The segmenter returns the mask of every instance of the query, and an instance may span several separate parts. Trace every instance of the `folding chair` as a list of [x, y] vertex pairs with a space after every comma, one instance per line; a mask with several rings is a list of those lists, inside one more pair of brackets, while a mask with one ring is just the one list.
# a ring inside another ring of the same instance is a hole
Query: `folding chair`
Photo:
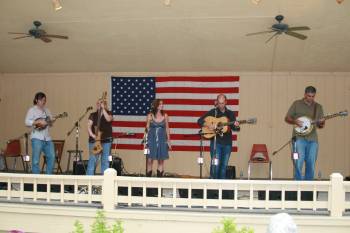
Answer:
[[12, 170], [15, 170], [16, 168], [17, 162], [17, 158], [20, 157], [22, 162], [23, 167], [23, 171], [26, 172], [25, 168], [25, 164], [23, 156], [21, 153], [21, 144], [19, 139], [12, 139], [14, 140], [9, 140], [7, 143], [6, 148], [2, 155], [4, 159], [5, 167], [6, 171], [9, 171], [7, 162], [7, 158], [12, 157], [10, 158], [14, 158], [14, 162], [13, 165]]
[[266, 144], [253, 144], [252, 149], [248, 163], [248, 179], [250, 179], [251, 169], [251, 164], [254, 163], [268, 163], [269, 165], [269, 179], [272, 180], [272, 162], [269, 158]]

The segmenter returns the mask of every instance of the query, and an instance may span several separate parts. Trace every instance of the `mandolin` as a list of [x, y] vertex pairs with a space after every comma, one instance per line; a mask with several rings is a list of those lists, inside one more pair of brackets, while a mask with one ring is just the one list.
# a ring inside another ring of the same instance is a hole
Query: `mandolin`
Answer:
[[[203, 137], [209, 139], [213, 137], [217, 134], [221, 136], [228, 131], [228, 126], [233, 125], [236, 121], [229, 122], [227, 117], [224, 117], [216, 118], [212, 116], [209, 116], [204, 119], [205, 123], [201, 130]], [[257, 118], [249, 118], [251, 119], [243, 120], [238, 120], [239, 124], [256, 124], [257, 120]], [[209, 128], [210, 124], [216, 128], [212, 130], [210, 129]]]
[[50, 117], [42, 118], [38, 118], [34, 121], [41, 120], [45, 120], [47, 124], [45, 125], [43, 125], [39, 123], [34, 123], [34, 125], [33, 126], [35, 130], [44, 130], [48, 126], [53, 124], [53, 122], [60, 118], [63, 118], [68, 116], [67, 112], [64, 112], [55, 116], [53, 116], [53, 121]]
[[[102, 152], [103, 148], [102, 149], [101, 139], [102, 133], [100, 130], [100, 126], [102, 115], [102, 111], [103, 111], [101, 107], [100, 107], [97, 112], [98, 116], [97, 120], [97, 124], [95, 127], [95, 131], [94, 131], [96, 136], [95, 141], [94, 148], [93, 146], [92, 153], [95, 155], [99, 154]], [[101, 100], [104, 103], [106, 103], [107, 92], [103, 92]], [[106, 104], [105, 105], [106, 107]]]

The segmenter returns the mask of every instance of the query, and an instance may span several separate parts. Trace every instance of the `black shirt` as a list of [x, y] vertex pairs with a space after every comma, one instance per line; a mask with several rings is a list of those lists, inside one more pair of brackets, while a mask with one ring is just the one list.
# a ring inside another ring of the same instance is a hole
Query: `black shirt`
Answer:
[[[100, 121], [100, 129], [98, 129], [102, 132], [101, 139], [102, 142], [111, 142], [112, 140], [112, 124], [106, 120], [103, 114], [102, 115]], [[90, 120], [93, 122], [92, 129], [91, 127], [92, 132], [96, 135], [95, 128], [97, 125], [98, 117], [98, 113], [97, 111], [90, 114], [89, 119]], [[94, 142], [94, 140], [90, 135], [89, 138], [89, 142]], [[110, 116], [111, 112], [109, 111], [107, 111]]]
[[[236, 118], [233, 111], [230, 110], [225, 107], [225, 111], [223, 112], [221, 112], [218, 108], [214, 108], [209, 111], [201, 117], [198, 119], [197, 123], [202, 127], [205, 121], [205, 119], [207, 116], [211, 116], [219, 118], [222, 117], [227, 117], [230, 123], [231, 122], [236, 121]], [[233, 124], [229, 126], [229, 130], [227, 130], [226, 134], [225, 132], [221, 138], [221, 136], [217, 136], [216, 139], [218, 144], [227, 145], [232, 145], [232, 130], [235, 131], [239, 131], [240, 129], [239, 127], [235, 127]], [[210, 140], [214, 140], [214, 136], [213, 138]]]

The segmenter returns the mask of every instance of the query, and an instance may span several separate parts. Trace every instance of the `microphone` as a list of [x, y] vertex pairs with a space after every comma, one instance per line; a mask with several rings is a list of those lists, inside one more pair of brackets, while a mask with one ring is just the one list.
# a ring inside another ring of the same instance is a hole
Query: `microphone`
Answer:
[[93, 108], [94, 107], [90, 106], [88, 107], [87, 107], [86, 111], [89, 111], [93, 109]]
[[293, 154], [292, 152], [293, 158], [295, 160], [299, 159], [299, 155], [297, 150], [296, 137], [297, 136], [293, 136], [292, 139], [292, 146]]

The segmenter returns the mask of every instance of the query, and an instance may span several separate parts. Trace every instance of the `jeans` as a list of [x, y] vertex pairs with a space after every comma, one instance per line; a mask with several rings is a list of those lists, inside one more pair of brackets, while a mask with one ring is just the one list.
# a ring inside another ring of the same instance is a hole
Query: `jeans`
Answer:
[[[317, 158], [318, 148], [318, 143], [315, 141], [310, 141], [305, 139], [299, 138], [296, 141], [296, 150], [299, 156], [300, 157], [296, 160], [295, 167], [295, 179], [298, 180], [313, 180], [314, 178], [315, 164]], [[304, 162], [305, 160], [305, 174], [304, 178], [302, 175], [302, 171]]]
[[41, 152], [43, 152], [46, 158], [46, 174], [52, 174], [54, 166], [55, 158], [54, 145], [52, 141], [45, 141], [33, 138], [32, 140], [31, 138], [32, 148], [32, 173], [35, 174], [40, 174], [40, 169], [39, 165], [40, 161], [40, 156]]
[[[109, 163], [108, 156], [109, 158], [112, 143], [111, 142], [107, 142], [105, 143], [101, 143], [103, 149], [101, 159], [101, 173], [103, 174], [104, 171], [108, 168], [109, 168]], [[95, 174], [96, 164], [100, 155], [94, 155], [92, 152], [92, 151], [94, 147], [94, 143], [89, 143], [89, 154], [90, 152], [87, 170], [87, 175], [93, 175]]]
[[211, 163], [210, 172], [210, 177], [214, 179], [225, 179], [226, 177], [226, 170], [230, 156], [232, 148], [232, 145], [224, 145], [216, 143], [216, 157], [218, 161], [218, 165], [213, 164], [215, 156], [214, 147], [214, 141], [212, 140], [210, 144]]

